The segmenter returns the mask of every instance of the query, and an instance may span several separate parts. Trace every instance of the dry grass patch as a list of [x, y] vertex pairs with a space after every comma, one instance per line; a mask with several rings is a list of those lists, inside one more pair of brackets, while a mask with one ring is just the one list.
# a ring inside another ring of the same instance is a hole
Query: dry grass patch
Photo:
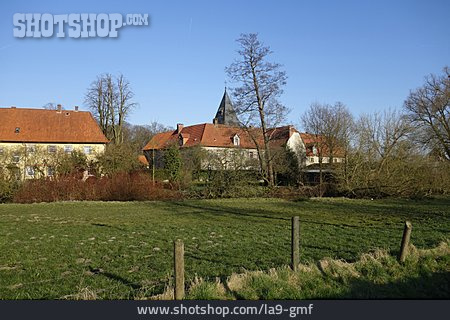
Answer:
[[[361, 299], [374, 298], [450, 298], [450, 264], [450, 250], [449, 241], [441, 243], [438, 247], [426, 250], [419, 250], [411, 246], [405, 265], [398, 263], [395, 256], [391, 255], [387, 250], [376, 250], [371, 253], [362, 254], [359, 260], [352, 262], [347, 262], [341, 259], [324, 258], [317, 263], [300, 264], [297, 272], [293, 272], [289, 267], [272, 268], [267, 271], [246, 271], [242, 273], [232, 273], [223, 284], [218, 278], [213, 282], [209, 282], [201, 278], [196, 277], [188, 286], [186, 299], [298, 299], [343, 298]], [[158, 295], [150, 298], [168, 300], [173, 299], [173, 287], [167, 287], [162, 295]]]

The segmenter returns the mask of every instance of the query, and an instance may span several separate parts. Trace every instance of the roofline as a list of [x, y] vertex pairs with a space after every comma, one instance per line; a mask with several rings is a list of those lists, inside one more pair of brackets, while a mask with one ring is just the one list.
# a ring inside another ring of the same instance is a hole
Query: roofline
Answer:
[[[180, 146], [180, 148], [186, 148], [184, 149], [191, 148], [201, 146], [201, 147], [210, 148], [218, 148], [233, 149], [252, 150], [257, 150], [257, 148], [255, 147], [250, 148], [246, 148], [239, 146], [229, 145], [231, 146], [214, 146], [204, 145], [200, 143], [198, 144], [196, 144], [188, 146]], [[152, 148], [142, 149], [142, 151], [160, 150], [164, 150], [170, 148], [168, 147], [164, 147], [160, 148]]]
[[0, 140], [1, 143], [33, 143], [52, 144], [63, 144], [67, 143], [80, 144], [107, 144], [111, 142], [110, 141], [102, 142], [95, 141], [97, 142], [89, 141], [85, 141], [81, 142], [77, 141], [78, 142], [72, 141], [44, 141], [26, 140], [28, 141], [22, 140], [18, 141], [10, 140]]
[[[222, 147], [211, 146], [203, 144], [203, 137], [205, 133], [205, 129], [208, 125], [216, 127], [225, 127], [229, 128], [238, 129], [247, 132], [254, 129], [261, 129], [259, 128], [251, 127], [231, 126], [223, 124], [216, 124], [210, 123], [204, 122], [206, 123], [202, 123], [185, 126], [183, 127], [182, 131], [187, 128], [195, 126], [203, 126], [202, 135], [201, 135], [199, 143], [191, 146], [185, 147], [187, 146], [182, 146], [182, 148], [187, 148], [197, 146], [199, 145], [204, 147], [227, 148], [233, 148], [233, 146], [226, 147]], [[294, 133], [296, 132], [302, 134], [301, 132], [296, 129], [294, 125], [290, 124], [282, 126], [267, 129], [274, 132], [278, 129], [280, 130], [292, 127], [294, 129]], [[156, 136], [169, 133], [175, 134], [176, 130], [168, 130], [166, 131], [160, 132], [154, 135], [149, 142], [150, 143]], [[165, 147], [145, 147], [141, 149], [142, 151], [157, 150], [162, 150], [167, 148]], [[303, 139], [301, 139], [304, 145]], [[288, 141], [291, 137], [290, 135]], [[277, 139], [272, 140], [276, 141]]]
[[[42, 106], [38, 107], [27, 107], [9, 106], [0, 106], [0, 110], [3, 109], [22, 110], [34, 110], [53, 111], [59, 111], [56, 109], [46, 109], [43, 107]], [[77, 111], [73, 109], [61, 109], [61, 111], [65, 111], [82, 112], [89, 112], [91, 111], [79, 110]]]
[[93, 115], [90, 111], [74, 110], [59, 110], [39, 108], [20, 108], [15, 106], [13, 107], [0, 107], [0, 111], [3, 110], [22, 110], [26, 111], [28, 110], [49, 112], [64, 113], [87, 113], [95, 124], [97, 128], [101, 134], [104, 138], [104, 140], [88, 141], [50, 141], [28, 140], [0, 140], [0, 142], [9, 143], [39, 143], [48, 144], [52, 143], [59, 144], [67, 143], [78, 144], [107, 144], [111, 142], [111, 141], [107, 139]]

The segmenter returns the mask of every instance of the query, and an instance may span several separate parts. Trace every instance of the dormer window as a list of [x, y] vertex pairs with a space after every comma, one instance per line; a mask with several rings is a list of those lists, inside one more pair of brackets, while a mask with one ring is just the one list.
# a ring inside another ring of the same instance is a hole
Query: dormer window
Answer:
[[187, 142], [190, 137], [190, 134], [186, 133], [181, 133], [179, 136], [179, 144], [180, 146], [184, 146]]
[[20, 127], [16, 127], [15, 130], [16, 135], [17, 134], [20, 133]]
[[240, 146], [240, 139], [239, 135], [235, 134], [237, 135], [234, 135], [233, 140], [233, 144], [236, 146]]

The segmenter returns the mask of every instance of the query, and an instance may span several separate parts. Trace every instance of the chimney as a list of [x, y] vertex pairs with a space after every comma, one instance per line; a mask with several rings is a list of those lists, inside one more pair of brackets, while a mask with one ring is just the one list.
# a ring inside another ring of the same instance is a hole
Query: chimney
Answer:
[[62, 109], [62, 105], [60, 104], [58, 104], [57, 107], [57, 112], [60, 113], [61, 113]]
[[215, 127], [216, 126], [218, 125], [218, 118], [217, 117], [213, 119], [213, 123]]
[[183, 128], [183, 124], [179, 123], [177, 125], [177, 133], [180, 133], [181, 132]]
[[74, 107], [75, 112], [78, 112], [79, 111], [79, 107], [77, 106]]

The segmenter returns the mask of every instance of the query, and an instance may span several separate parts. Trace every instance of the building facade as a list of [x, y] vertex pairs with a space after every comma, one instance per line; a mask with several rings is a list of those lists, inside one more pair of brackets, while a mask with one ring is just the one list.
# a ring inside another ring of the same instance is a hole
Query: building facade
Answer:
[[[206, 151], [208, 155], [202, 164], [202, 169], [255, 169], [259, 166], [258, 156], [263, 155], [262, 151], [258, 152], [258, 148], [263, 149], [264, 144], [262, 132], [259, 128], [245, 128], [241, 127], [237, 116], [230, 98], [225, 90], [215, 117], [212, 122], [187, 126], [179, 123], [175, 130], [156, 134], [143, 149], [144, 153], [151, 167], [159, 169], [164, 168], [164, 150], [174, 145], [182, 150], [196, 147]], [[317, 151], [319, 139], [312, 135], [301, 133], [292, 126], [284, 126], [267, 130], [271, 148], [276, 151], [288, 149], [297, 155], [299, 166], [306, 167], [319, 163]], [[343, 162], [343, 157], [336, 154], [333, 158], [322, 153], [321, 158], [323, 164], [334, 158], [333, 162]]]
[[70, 154], [75, 151], [83, 153], [88, 160], [94, 160], [98, 154], [103, 153], [108, 142], [90, 112], [79, 111], [77, 106], [74, 110], [63, 110], [59, 104], [57, 110], [36, 109], [9, 107], [11, 108], [0, 108], [0, 166], [2, 173], [12, 175], [19, 179], [28, 179], [53, 176], [58, 159], [62, 154]]

